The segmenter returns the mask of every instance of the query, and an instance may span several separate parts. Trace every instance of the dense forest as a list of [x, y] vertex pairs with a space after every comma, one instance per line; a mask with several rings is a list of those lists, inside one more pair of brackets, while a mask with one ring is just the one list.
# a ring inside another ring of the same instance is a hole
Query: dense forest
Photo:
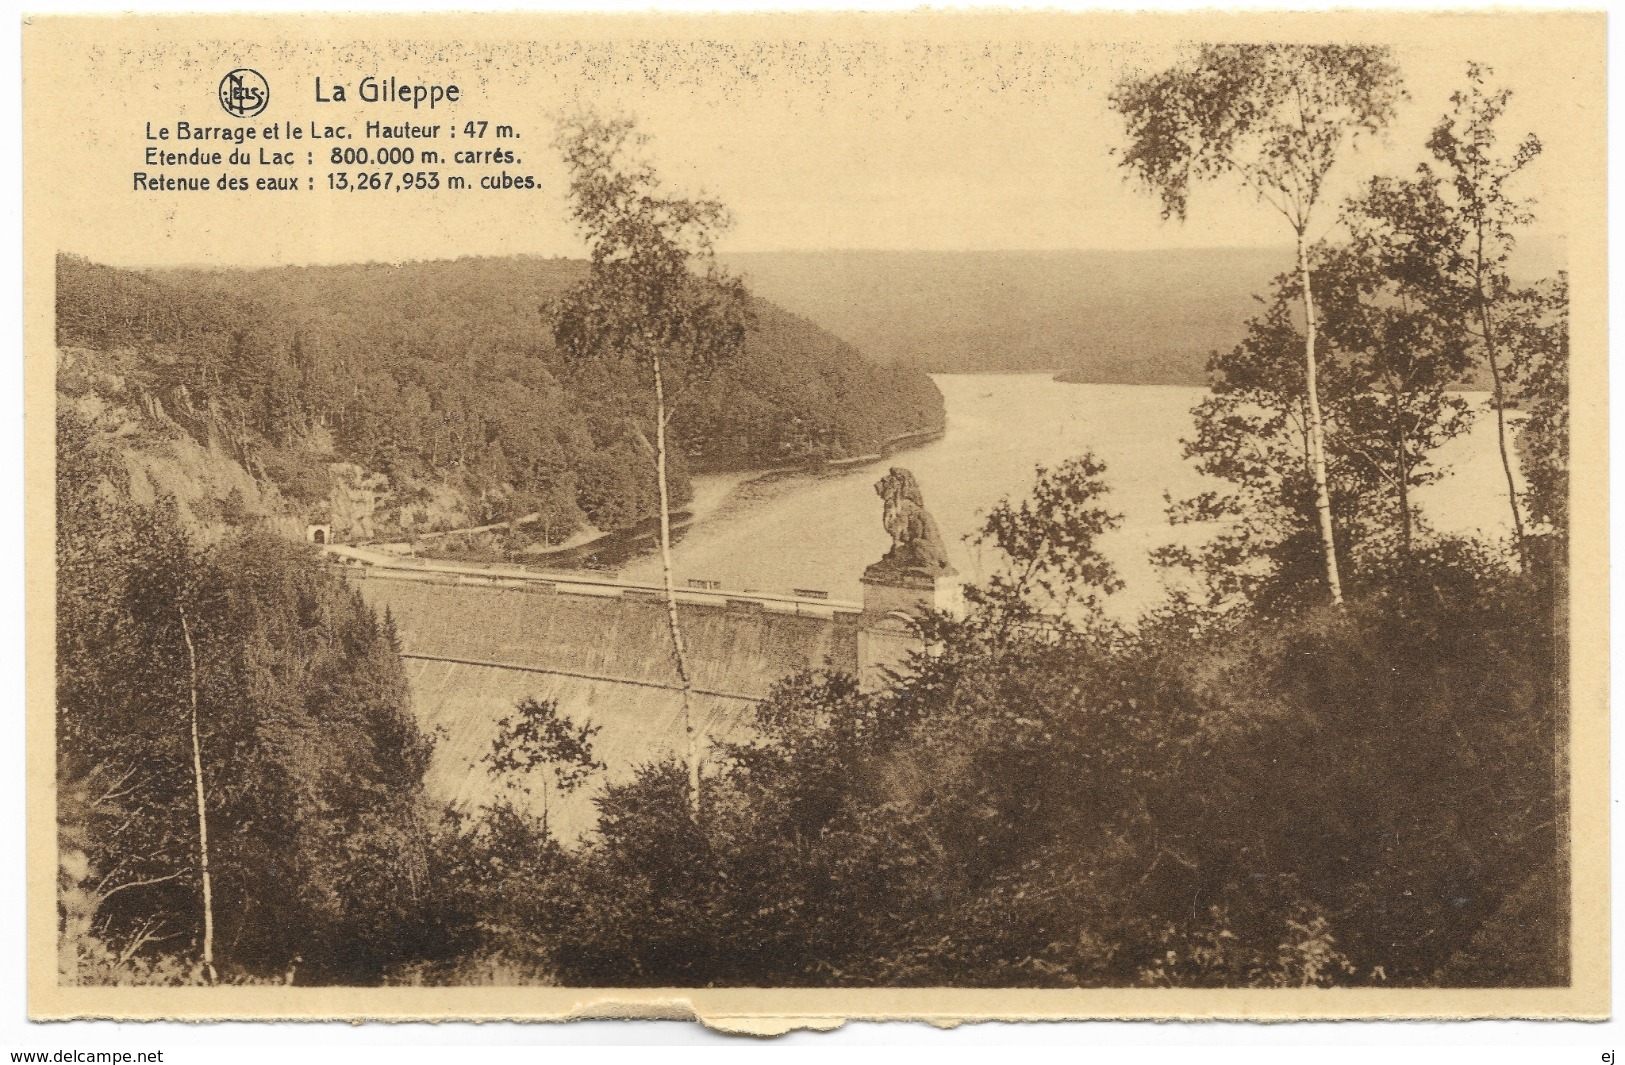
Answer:
[[[375, 616], [312, 552], [245, 522], [187, 523], [168, 498], [136, 499], [122, 447], [88, 403], [62, 404], [58, 421], [58, 673], [61, 971], [67, 981], [622, 986], [1309, 987], [1565, 986], [1570, 982], [1568, 791], [1569, 330], [1566, 274], [1516, 282], [1507, 265], [1530, 212], [1507, 191], [1541, 149], [1532, 136], [1507, 150], [1496, 127], [1507, 97], [1474, 66], [1407, 177], [1374, 177], [1339, 205], [1337, 239], [1300, 242], [1299, 267], [1265, 280], [1234, 344], [1212, 351], [1184, 450], [1213, 490], [1169, 502], [1168, 521], [1206, 532], [1193, 546], [1157, 550], [1168, 596], [1129, 625], [1100, 609], [1122, 586], [1096, 541], [1123, 521], [1112, 509], [1112, 471], [1087, 453], [1035, 471], [1032, 485], [991, 506], [976, 540], [1004, 565], [953, 613], [921, 613], [908, 668], [873, 691], [830, 669], [785, 677], [753, 711], [753, 734], [690, 763], [675, 754], [603, 789], [596, 831], [568, 843], [506, 796], [469, 811], [436, 806], [422, 786], [432, 741], [413, 726], [391, 618]], [[1324, 107], [1269, 131], [1313, 138], [1316, 152], [1383, 124], [1399, 83], [1387, 49], [1219, 44], [1114, 96], [1147, 179], [1175, 202], [1200, 169], [1177, 155], [1202, 138], [1166, 136], [1170, 125], [1213, 118], [1180, 94], [1219, 69], [1243, 118], [1269, 113], [1273, 93]], [[1441, 476], [1440, 450], [1474, 415], [1452, 389], [1469, 372], [1489, 377], [1511, 532], [1501, 539], [1450, 537], [1428, 527], [1413, 492]], [[601, 771], [590, 709], [525, 698], [499, 725], [484, 763], [499, 795], [532, 787], [570, 790]], [[145, 290], [162, 309], [166, 281], [67, 264], [110, 282], [108, 315], [142, 323]], [[453, 462], [459, 436], [416, 441], [410, 462]], [[274, 405], [253, 411], [255, 432], [277, 447], [276, 419], [309, 417]], [[1334, 155], [1270, 150], [1265, 164], [1330, 166]], [[168, 311], [140, 328], [172, 339]]]
[[207, 545], [165, 499], [148, 506], [130, 499], [126, 465], [86, 420], [64, 408], [58, 419], [57, 562], [57, 725], [62, 965], [85, 980], [201, 981], [215, 978], [200, 922], [207, 870], [210, 933], [225, 981], [283, 978], [302, 968], [307, 978], [336, 982], [370, 979], [402, 950], [421, 951], [439, 932], [428, 894], [438, 815], [425, 800], [421, 782], [432, 745], [417, 729], [393, 631], [302, 545], [262, 530], [240, 530]]
[[[555, 543], [586, 523], [607, 531], [651, 516], [655, 506], [648, 389], [623, 366], [565, 359], [555, 346], [550, 308], [587, 270], [573, 260], [470, 259], [447, 262], [244, 270], [122, 271], [63, 254], [58, 260], [57, 333], [59, 346], [78, 351], [77, 372], [62, 384], [138, 410], [157, 408], [201, 442], [225, 450], [309, 520], [343, 521], [343, 490], [377, 474], [388, 480], [370, 529], [378, 537], [541, 514], [535, 528]], [[674, 477], [682, 499], [689, 472], [726, 467], [764, 467], [872, 453], [890, 436], [942, 424], [942, 398], [922, 371], [871, 366], [851, 345], [761, 299], [749, 300], [750, 326], [740, 356], [679, 392], [672, 421]]]

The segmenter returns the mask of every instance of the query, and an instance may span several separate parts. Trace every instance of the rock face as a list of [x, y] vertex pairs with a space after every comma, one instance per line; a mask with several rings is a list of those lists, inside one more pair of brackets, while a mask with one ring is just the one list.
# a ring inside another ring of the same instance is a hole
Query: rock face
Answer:
[[381, 501], [388, 494], [389, 482], [385, 476], [369, 472], [356, 464], [336, 462], [326, 464], [333, 483], [327, 497], [317, 509], [316, 517], [320, 522], [332, 525], [334, 535], [341, 541], [368, 541], [376, 536], [374, 518]]
[[886, 476], [875, 484], [875, 491], [883, 500], [883, 525], [892, 539], [892, 546], [882, 559], [865, 570], [865, 580], [915, 577], [931, 579], [954, 576], [956, 572], [949, 563], [946, 550], [935, 522], [924, 506], [922, 493], [913, 474], [907, 469], [892, 467]]

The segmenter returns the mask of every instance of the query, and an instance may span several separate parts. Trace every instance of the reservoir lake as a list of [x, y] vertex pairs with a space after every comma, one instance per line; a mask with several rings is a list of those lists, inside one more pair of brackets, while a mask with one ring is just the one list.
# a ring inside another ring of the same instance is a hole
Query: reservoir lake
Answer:
[[[912, 470], [963, 580], [977, 583], [995, 570], [998, 559], [965, 539], [1002, 497], [1023, 498], [1032, 486], [1034, 469], [1091, 451], [1107, 465], [1105, 478], [1111, 489], [1103, 504], [1124, 516], [1120, 527], [1103, 537], [1099, 546], [1116, 567], [1127, 588], [1108, 603], [1111, 612], [1126, 619], [1163, 594], [1162, 578], [1147, 557], [1152, 548], [1203, 534], [1167, 524], [1165, 494], [1179, 499], [1223, 484], [1198, 475], [1182, 454], [1181, 440], [1193, 433], [1191, 410], [1207, 392], [1197, 387], [1059, 383], [1048, 374], [933, 375], [946, 400], [946, 431], [940, 438], [873, 463], [838, 469], [696, 476], [693, 521], [676, 536], [673, 565], [679, 586], [691, 579], [719, 581], [724, 589], [772, 592], [817, 588], [837, 599], [861, 599], [860, 575], [890, 547], [873, 484], [893, 465]], [[1416, 495], [1428, 522], [1441, 531], [1495, 538], [1507, 536], [1510, 524], [1495, 439], [1494, 417], [1484, 394], [1470, 394], [1476, 415], [1472, 429], [1441, 449], [1435, 460], [1451, 472]], [[619, 571], [626, 580], [657, 582], [661, 578], [657, 553], [624, 560]]]

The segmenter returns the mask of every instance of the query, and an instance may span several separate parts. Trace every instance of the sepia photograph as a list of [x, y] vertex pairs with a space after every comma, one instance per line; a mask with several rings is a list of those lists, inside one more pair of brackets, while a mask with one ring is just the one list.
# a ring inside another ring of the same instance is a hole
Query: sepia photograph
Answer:
[[684, 1008], [748, 1031], [787, 1017], [1593, 1017], [1608, 1014], [1606, 310], [1603, 15], [1489, 10], [1469, 14], [546, 16], [39, 16], [23, 27], [28, 457], [30, 1015], [37, 1017], [542, 1017]]

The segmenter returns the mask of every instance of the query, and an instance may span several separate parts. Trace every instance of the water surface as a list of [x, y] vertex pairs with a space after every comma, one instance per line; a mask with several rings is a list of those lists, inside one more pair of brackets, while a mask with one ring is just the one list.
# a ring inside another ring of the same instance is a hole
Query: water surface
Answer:
[[[1204, 389], [1175, 386], [1058, 384], [1047, 374], [935, 375], [946, 401], [947, 425], [943, 437], [871, 465], [837, 470], [784, 472], [714, 485], [697, 477], [697, 494], [718, 488], [721, 498], [683, 532], [673, 551], [678, 583], [691, 578], [720, 581], [725, 588], [777, 591], [821, 589], [840, 599], [860, 599], [862, 570], [890, 547], [873, 484], [893, 465], [912, 469], [946, 542], [952, 562], [969, 581], [985, 578], [996, 561], [965, 540], [1001, 497], [1026, 495], [1037, 463], [1051, 465], [1089, 450], [1106, 463], [1111, 493], [1104, 502], [1125, 520], [1099, 544], [1128, 585], [1116, 608], [1126, 615], [1163, 591], [1157, 572], [1146, 559], [1152, 549], [1186, 534], [1167, 525], [1165, 494], [1180, 498], [1217, 485], [1197, 475], [1181, 454], [1181, 438], [1191, 435], [1191, 410], [1204, 395]], [[1509, 525], [1491, 415], [1485, 411], [1470, 434], [1441, 450], [1440, 460], [1454, 469], [1444, 481], [1421, 491], [1418, 504], [1437, 528], [1500, 537]], [[647, 553], [621, 563], [623, 578], [657, 581], [659, 558]]]

